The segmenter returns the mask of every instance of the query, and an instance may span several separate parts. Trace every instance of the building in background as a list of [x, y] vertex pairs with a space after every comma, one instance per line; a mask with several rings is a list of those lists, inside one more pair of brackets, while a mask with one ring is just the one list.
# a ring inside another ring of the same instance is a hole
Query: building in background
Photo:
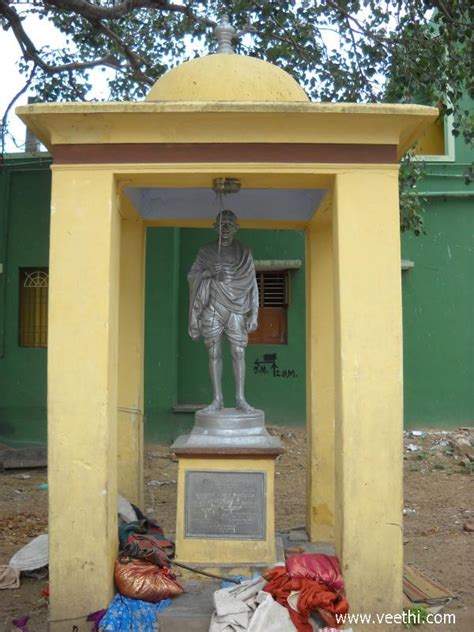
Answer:
[[[420, 193], [426, 199], [425, 234], [419, 237], [410, 234], [402, 235], [402, 258], [405, 264], [403, 275], [404, 380], [405, 427], [409, 428], [422, 427], [455, 427], [474, 423], [474, 185], [466, 185], [466, 172], [473, 162], [473, 151], [461, 137], [453, 138], [450, 117], [434, 127], [434, 132], [421, 141], [420, 151], [426, 164], [426, 175], [420, 186]], [[464, 107], [472, 111], [472, 101], [465, 100]]]

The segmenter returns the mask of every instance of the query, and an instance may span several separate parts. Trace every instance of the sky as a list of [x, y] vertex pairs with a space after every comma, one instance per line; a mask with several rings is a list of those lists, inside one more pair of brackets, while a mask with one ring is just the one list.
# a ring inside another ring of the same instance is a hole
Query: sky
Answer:
[[[19, 72], [18, 62], [21, 58], [21, 52], [18, 43], [11, 30], [6, 31], [0, 28], [0, 119], [11, 100], [23, 87], [27, 77]], [[29, 15], [25, 22], [25, 29], [37, 48], [47, 45], [54, 46], [64, 45], [66, 39], [48, 20], [40, 20], [37, 16]], [[9, 134], [6, 140], [6, 153], [24, 151], [26, 127], [14, 113], [15, 107], [26, 104], [28, 97], [34, 95], [28, 91], [19, 97], [9, 114], [8, 121], [9, 131], [13, 137]], [[106, 98], [108, 93], [107, 85], [104, 79], [104, 74], [98, 70], [92, 73], [94, 88], [90, 94], [91, 98]]]
[[[13, 97], [21, 88], [24, 84], [24, 80], [20, 75], [16, 64], [19, 54], [20, 49], [13, 35], [8, 31], [0, 30], [0, 75], [1, 79], [0, 96], [0, 112], [3, 114], [6, 108]], [[12, 125], [12, 130], [19, 141], [24, 142], [24, 126], [18, 120], [14, 121], [14, 115], [10, 114], [9, 121]], [[20, 104], [26, 103], [27, 99], [26, 95], [23, 95], [17, 103]], [[15, 148], [9, 140], [7, 151], [15, 151]]]

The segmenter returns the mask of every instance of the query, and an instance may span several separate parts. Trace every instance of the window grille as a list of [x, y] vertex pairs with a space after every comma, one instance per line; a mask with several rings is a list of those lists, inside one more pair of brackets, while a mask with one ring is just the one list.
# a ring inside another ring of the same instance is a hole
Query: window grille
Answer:
[[271, 273], [267, 272], [256, 272], [259, 293], [260, 307], [286, 307], [288, 304], [288, 273], [286, 272]]
[[49, 277], [47, 268], [20, 268], [19, 274], [20, 284], [19, 317], [19, 345], [23, 347], [43, 348], [47, 346], [48, 322], [48, 297]]
[[250, 344], [287, 344], [288, 337], [287, 326], [287, 310], [289, 302], [289, 276], [288, 271], [283, 271], [271, 272], [264, 271], [256, 273], [257, 284], [259, 293], [259, 325], [257, 330], [248, 336]]

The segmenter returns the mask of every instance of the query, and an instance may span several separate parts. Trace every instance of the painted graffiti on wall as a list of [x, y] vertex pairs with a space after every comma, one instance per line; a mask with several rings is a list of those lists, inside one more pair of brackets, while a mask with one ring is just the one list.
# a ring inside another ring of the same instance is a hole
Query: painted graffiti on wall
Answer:
[[289, 368], [280, 368], [277, 363], [277, 353], [268, 353], [263, 355], [263, 359], [256, 358], [253, 364], [253, 368], [254, 374], [261, 375], [269, 375], [273, 377], [290, 379], [299, 377], [295, 369]]

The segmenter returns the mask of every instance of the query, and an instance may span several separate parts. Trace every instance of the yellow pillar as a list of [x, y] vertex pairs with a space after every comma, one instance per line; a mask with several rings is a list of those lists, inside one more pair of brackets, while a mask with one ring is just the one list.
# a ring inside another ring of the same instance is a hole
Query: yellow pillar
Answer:
[[369, 170], [349, 171], [336, 177], [334, 222], [335, 270], [336, 455], [336, 548], [341, 561], [352, 612], [387, 613], [400, 613], [402, 605], [402, 363], [401, 295], [398, 182], [397, 168], [382, 167]]
[[113, 593], [113, 565], [117, 550], [117, 443], [116, 439], [118, 316], [120, 221], [115, 202], [113, 174], [107, 169], [53, 168], [51, 224], [48, 365], [48, 455], [49, 515], [50, 631], [71, 630], [75, 624], [80, 632], [91, 629], [83, 618], [89, 613], [107, 605]]
[[[307, 421], [308, 458], [307, 513], [307, 529], [312, 542], [334, 542], [335, 485], [334, 430], [334, 346], [333, 303], [333, 260], [332, 227], [328, 212], [322, 222], [317, 220], [309, 226], [306, 233], [307, 241], [306, 251], [307, 307]], [[320, 209], [316, 217], [324, 210]]]
[[121, 494], [141, 508], [143, 507], [143, 411], [144, 407], [143, 386], [144, 328], [144, 275], [145, 253], [145, 228], [142, 219], [128, 216], [122, 219], [120, 270], [119, 344], [119, 376], [118, 455], [118, 489]]

